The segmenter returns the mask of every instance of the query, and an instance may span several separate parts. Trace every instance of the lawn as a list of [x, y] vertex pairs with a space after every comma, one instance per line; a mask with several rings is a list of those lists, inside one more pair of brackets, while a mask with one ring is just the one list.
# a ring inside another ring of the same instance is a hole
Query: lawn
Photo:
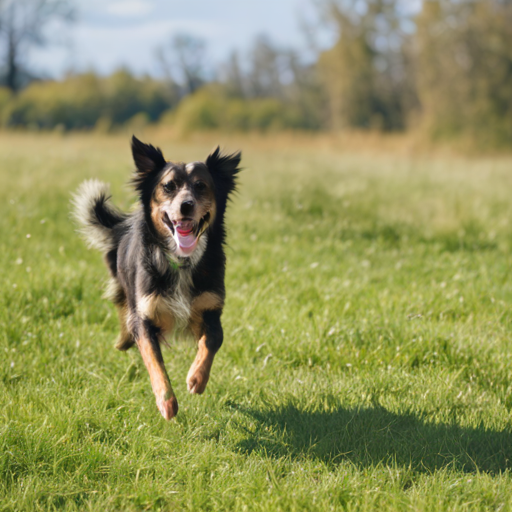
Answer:
[[173, 340], [163, 355], [181, 408], [175, 421], [165, 422], [156, 408], [146, 370], [136, 349], [123, 354], [113, 348], [118, 326], [114, 308], [100, 297], [107, 274], [99, 253], [88, 248], [76, 234], [69, 213], [70, 194], [84, 178], [96, 177], [111, 183], [114, 203], [129, 209], [134, 196], [126, 186], [132, 167], [128, 136], [0, 134], [0, 354], [4, 354], [0, 374], [0, 510], [124, 510], [297, 510], [418, 511], [512, 510], [512, 273], [512, 157], [466, 157], [343, 143], [333, 138], [211, 136], [179, 141], [157, 132], [140, 137], [161, 147], [169, 160], [202, 160], [218, 141], [227, 149], [244, 151], [239, 191], [228, 209], [227, 302], [223, 317], [225, 341], [215, 361], [209, 386], [202, 397], [187, 394], [185, 380], [195, 349], [191, 340]]

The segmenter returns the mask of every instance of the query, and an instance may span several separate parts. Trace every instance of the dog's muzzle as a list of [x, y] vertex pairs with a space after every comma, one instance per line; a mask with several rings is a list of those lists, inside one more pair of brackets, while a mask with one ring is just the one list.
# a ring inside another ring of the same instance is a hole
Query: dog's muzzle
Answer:
[[195, 249], [200, 238], [209, 226], [210, 216], [211, 218], [210, 212], [207, 212], [197, 223], [191, 219], [184, 219], [177, 221], [171, 221], [166, 211], [163, 218], [163, 219], [170, 231], [177, 246], [177, 251], [180, 256], [189, 256]]

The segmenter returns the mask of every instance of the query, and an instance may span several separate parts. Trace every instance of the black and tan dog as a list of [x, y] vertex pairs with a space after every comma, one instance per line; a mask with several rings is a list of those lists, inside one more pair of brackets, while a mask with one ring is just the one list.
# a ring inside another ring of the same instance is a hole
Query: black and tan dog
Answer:
[[192, 332], [198, 343], [198, 352], [186, 378], [190, 393], [202, 393], [207, 385], [213, 360], [223, 340], [221, 317], [225, 295], [225, 256], [223, 248], [225, 239], [224, 216], [228, 197], [235, 187], [236, 176], [239, 171], [240, 154], [221, 155], [218, 147], [204, 162], [178, 163], [166, 162], [160, 150], [133, 137], [132, 150], [136, 168], [133, 180], [141, 205], [134, 213], [124, 214], [111, 205], [108, 185], [95, 180], [84, 182], [74, 197], [74, 214], [88, 243], [103, 252], [112, 279], [106, 294], [118, 308], [121, 331], [116, 346], [120, 350], [126, 350], [136, 344], [147, 368], [158, 408], [165, 419], [176, 416], [178, 404], [165, 368], [160, 346], [166, 335], [176, 329], [186, 329]]

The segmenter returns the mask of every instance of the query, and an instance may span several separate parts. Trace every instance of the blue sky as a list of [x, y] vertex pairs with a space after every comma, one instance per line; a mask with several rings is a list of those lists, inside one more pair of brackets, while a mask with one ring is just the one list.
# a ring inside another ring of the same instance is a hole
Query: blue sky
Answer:
[[[30, 52], [30, 62], [37, 68], [57, 77], [68, 71], [79, 71], [94, 69], [101, 73], [108, 73], [123, 65], [138, 73], [159, 74], [160, 70], [154, 49], [169, 42], [172, 36], [178, 33], [187, 33], [205, 40], [209, 57], [214, 62], [225, 60], [233, 48], [242, 53], [249, 48], [256, 35], [265, 33], [278, 45], [296, 48], [306, 53], [307, 45], [306, 38], [301, 27], [304, 21], [310, 23], [315, 20], [316, 11], [311, 0], [78, 0], [78, 17], [76, 23], [69, 28], [56, 24], [48, 29], [61, 42]], [[328, 45], [333, 36], [326, 28], [321, 38], [322, 44]]]

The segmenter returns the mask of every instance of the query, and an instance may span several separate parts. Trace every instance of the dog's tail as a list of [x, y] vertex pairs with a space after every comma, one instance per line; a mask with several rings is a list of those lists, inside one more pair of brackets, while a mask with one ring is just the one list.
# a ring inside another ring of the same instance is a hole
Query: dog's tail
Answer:
[[80, 232], [90, 246], [100, 250], [105, 253], [113, 249], [115, 244], [113, 233], [113, 228], [128, 217], [117, 209], [110, 203], [110, 190], [108, 184], [95, 180], [87, 180], [81, 184], [77, 191], [73, 196], [72, 200], [73, 210], [73, 215], [80, 227]]

